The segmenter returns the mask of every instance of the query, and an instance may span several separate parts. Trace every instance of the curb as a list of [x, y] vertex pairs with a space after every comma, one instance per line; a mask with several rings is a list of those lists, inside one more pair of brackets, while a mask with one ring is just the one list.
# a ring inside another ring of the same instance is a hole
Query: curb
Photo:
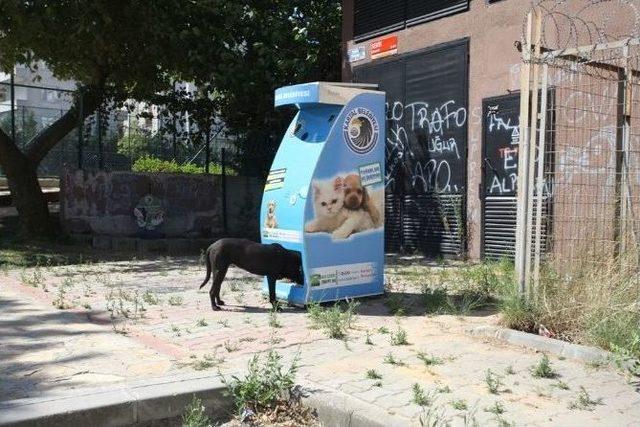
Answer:
[[[234, 411], [232, 398], [226, 395], [226, 387], [215, 375], [209, 374], [190, 374], [132, 382], [118, 386], [78, 389], [37, 398], [29, 398], [0, 402], [0, 426], [87, 427], [145, 425], [164, 425], [161, 420], [174, 419], [181, 416], [194, 395], [201, 399], [209, 415], [215, 420], [224, 420]], [[371, 427], [404, 427], [411, 423], [405, 417], [393, 416], [384, 410], [350, 395], [307, 381], [299, 382], [304, 392], [302, 400], [304, 404], [315, 409], [322, 424], [328, 426]]]
[[557, 356], [575, 359], [585, 362], [601, 362], [609, 359], [610, 353], [604, 350], [596, 348], [567, 342], [520, 331], [492, 326], [478, 326], [465, 329], [465, 333], [472, 336], [488, 337], [497, 339], [511, 344], [530, 348], [539, 351], [553, 354]]
[[322, 424], [326, 426], [347, 427], [406, 427], [412, 423], [408, 418], [390, 415], [386, 410], [358, 399], [348, 394], [324, 387], [316, 383], [306, 381], [300, 383], [306, 393], [302, 398], [302, 402], [307, 406], [315, 409]]
[[119, 387], [83, 389], [73, 390], [74, 395], [69, 393], [37, 398], [31, 398], [0, 402], [0, 426], [67, 426], [71, 427], [100, 426], [120, 426], [151, 422], [157, 420], [180, 416], [184, 411], [185, 406], [191, 401], [194, 394], [209, 408], [215, 408], [214, 414], [221, 418], [233, 410], [231, 399], [224, 395], [226, 388], [216, 376], [199, 374], [176, 376], [130, 383]]

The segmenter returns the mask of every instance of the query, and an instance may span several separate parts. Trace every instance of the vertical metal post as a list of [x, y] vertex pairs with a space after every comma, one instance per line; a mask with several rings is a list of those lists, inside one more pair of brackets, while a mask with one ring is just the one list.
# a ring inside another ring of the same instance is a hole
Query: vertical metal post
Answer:
[[[25, 108], [23, 107], [21, 111], [21, 127], [22, 133], [21, 138], [22, 146], [23, 148], [26, 144], [25, 137]], [[14, 144], [15, 142], [17, 146], [18, 145], [17, 141], [14, 140]]]
[[98, 169], [103, 171], [104, 167], [103, 149], [102, 132], [102, 116], [101, 111], [102, 110], [98, 109], [97, 114], [97, 126], [98, 134], [97, 136], [98, 140], [99, 162]]
[[77, 150], [78, 156], [77, 162], [79, 171], [83, 169], [83, 148], [84, 120], [83, 101], [83, 97], [82, 88], [80, 88], [78, 95], [78, 152]]
[[210, 161], [210, 149], [211, 151], [210, 142], [210, 128], [208, 125], [205, 141], [206, 139], [205, 156], [205, 173], [209, 175], [210, 169], [209, 165]]
[[228, 233], [227, 208], [226, 175], [226, 151], [223, 146], [221, 149], [220, 162], [221, 160], [221, 171], [222, 201], [223, 226], [224, 235], [227, 235]]
[[10, 86], [11, 108], [11, 133], [12, 139], [15, 144], [16, 140], [15, 116], [15, 109], [17, 105], [15, 98], [15, 67], [11, 69], [10, 78]]
[[543, 202], [545, 183], [544, 172], [545, 168], [546, 130], [547, 108], [547, 101], [548, 95], [547, 91], [548, 81], [548, 65], [543, 63], [542, 70], [542, 74], [540, 112], [540, 121], [537, 163], [536, 193], [535, 228], [534, 260], [533, 275], [533, 282], [534, 288], [538, 288], [540, 276], [541, 242], [542, 216]]

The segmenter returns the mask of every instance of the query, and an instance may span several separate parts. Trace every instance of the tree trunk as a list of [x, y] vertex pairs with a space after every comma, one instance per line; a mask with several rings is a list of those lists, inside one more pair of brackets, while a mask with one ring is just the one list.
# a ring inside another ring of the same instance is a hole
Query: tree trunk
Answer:
[[49, 215], [48, 205], [37, 178], [37, 166], [30, 161], [21, 152], [19, 156], [10, 156], [7, 162], [18, 167], [4, 167], [12, 197], [12, 202], [19, 214], [21, 226], [21, 234], [27, 235], [33, 237], [52, 237], [57, 233], [57, 228], [54, 224]]
[[96, 109], [102, 99], [94, 93], [85, 90], [80, 92], [85, 109], [80, 109], [82, 117], [78, 117], [78, 109], [75, 105], [50, 126], [38, 134], [31, 140], [23, 153], [9, 136], [0, 129], [0, 165], [6, 174], [14, 205], [18, 211], [22, 233], [33, 238], [52, 237], [57, 233], [59, 227], [50, 219], [47, 203], [38, 181], [37, 174], [38, 165], [50, 150], [63, 138], [77, 126], [79, 119], [83, 120]]

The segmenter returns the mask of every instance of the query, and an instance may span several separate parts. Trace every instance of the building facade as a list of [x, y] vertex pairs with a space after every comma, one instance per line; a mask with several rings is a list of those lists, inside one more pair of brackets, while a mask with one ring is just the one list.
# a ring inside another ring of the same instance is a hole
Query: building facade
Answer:
[[387, 94], [387, 250], [419, 251], [434, 256], [468, 256], [473, 259], [511, 257], [515, 243], [517, 154], [519, 138], [519, 97], [521, 56], [514, 42], [521, 40], [524, 17], [532, 2], [525, 0], [449, 0], [427, 1], [397, 0], [344, 0], [343, 5], [343, 80], [348, 81], [377, 83]]

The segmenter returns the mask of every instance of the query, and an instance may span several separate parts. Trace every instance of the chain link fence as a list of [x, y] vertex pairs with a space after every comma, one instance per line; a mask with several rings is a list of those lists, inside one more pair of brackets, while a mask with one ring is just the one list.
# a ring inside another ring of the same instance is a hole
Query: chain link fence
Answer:
[[[39, 177], [59, 177], [64, 168], [91, 170], [130, 171], [140, 159], [149, 158], [156, 160], [174, 162], [178, 165], [190, 165], [189, 171], [219, 173], [223, 161], [228, 171], [234, 169], [232, 164], [236, 151], [233, 138], [220, 138], [219, 134], [209, 138], [208, 144], [202, 134], [197, 132], [173, 132], [175, 124], [165, 122], [155, 106], [141, 111], [117, 110], [99, 111], [88, 117], [60, 141], [48, 154], [39, 165], [38, 172]], [[19, 148], [24, 149], [32, 139], [69, 111], [73, 104], [74, 91], [27, 84], [14, 84], [12, 89], [10, 82], [0, 82], [0, 128], [15, 141]], [[0, 168], [0, 176], [4, 175]]]

